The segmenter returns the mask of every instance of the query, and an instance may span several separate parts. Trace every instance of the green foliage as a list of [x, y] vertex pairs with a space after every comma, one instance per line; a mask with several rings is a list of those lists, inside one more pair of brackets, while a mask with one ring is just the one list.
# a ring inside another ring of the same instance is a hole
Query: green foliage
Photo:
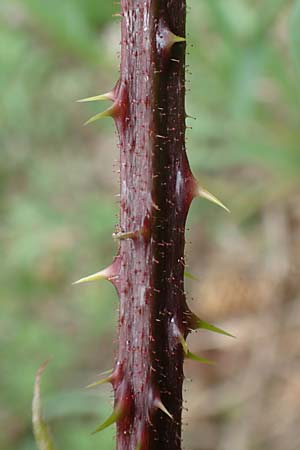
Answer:
[[[102, 369], [111, 364], [113, 322], [115, 318], [115, 293], [111, 286], [104, 284], [101, 289], [91, 286], [84, 290], [72, 288], [71, 284], [75, 279], [108, 263], [114, 251], [114, 243], [110, 238], [117, 208], [112, 199], [109, 187], [99, 188], [100, 173], [93, 169], [96, 152], [91, 149], [92, 136], [85, 134], [81, 125], [85, 114], [74, 101], [88, 93], [90, 89], [103, 87], [109, 83], [108, 74], [95, 81], [91, 78], [89, 64], [98, 64], [101, 54], [109, 71], [111, 57], [102, 48], [104, 28], [112, 23], [113, 5], [99, 9], [94, 2], [82, 1], [54, 2], [18, 1], [4, 1], [0, 4], [0, 16], [1, 162], [0, 170], [1, 212], [0, 238], [3, 261], [0, 274], [1, 290], [0, 348], [3, 361], [0, 384], [1, 398], [0, 417], [4, 432], [0, 434], [0, 450], [24, 450], [35, 448], [31, 427], [30, 407], [35, 372], [40, 363], [49, 356], [53, 358], [43, 383], [45, 395], [45, 413], [54, 431], [57, 448], [93, 449], [96, 441], [88, 437], [99, 419], [108, 414], [110, 406], [104, 398], [85, 392], [74, 392], [73, 387], [82, 388]], [[104, 448], [112, 448], [112, 432], [107, 432], [97, 439]], [[107, 349], [100, 353], [98, 343], [108, 342]], [[55, 398], [55, 410], [49, 411]]]
[[[293, 193], [298, 184], [300, 157], [298, 139], [299, 92], [291, 61], [288, 57], [290, 48], [288, 24], [291, 13], [291, 2], [279, 1], [256, 2], [215, 0], [202, 2], [192, 2], [189, 27], [191, 36], [197, 36], [190, 51], [190, 59], [193, 70], [189, 77], [191, 81], [191, 94], [188, 93], [188, 113], [198, 118], [193, 124], [193, 140], [190, 144], [191, 165], [208, 179], [198, 178], [214, 192], [223, 192], [222, 197], [234, 214], [235, 218], [245, 221], [254, 216], [263, 208]], [[297, 6], [290, 22], [295, 60], [299, 61], [299, 49], [296, 44], [299, 33], [297, 23]], [[247, 172], [241, 180], [240, 173], [242, 167], [247, 167]], [[196, 220], [199, 212], [193, 208], [192, 219]], [[221, 181], [226, 177], [226, 184]]]
[[295, 0], [293, 10], [291, 15], [290, 24], [290, 31], [291, 49], [291, 53], [298, 81], [300, 80], [300, 31], [299, 27], [300, 19], [300, 3], [296, 0]]

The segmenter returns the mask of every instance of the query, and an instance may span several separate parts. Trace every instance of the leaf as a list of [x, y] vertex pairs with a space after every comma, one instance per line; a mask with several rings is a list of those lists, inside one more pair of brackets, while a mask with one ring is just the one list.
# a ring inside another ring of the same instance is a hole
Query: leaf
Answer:
[[39, 450], [54, 450], [54, 445], [49, 431], [46, 423], [43, 418], [42, 411], [40, 395], [40, 382], [42, 374], [48, 364], [49, 360], [46, 360], [40, 367], [37, 372], [35, 379], [33, 400], [32, 403], [32, 417], [33, 431], [36, 443]]

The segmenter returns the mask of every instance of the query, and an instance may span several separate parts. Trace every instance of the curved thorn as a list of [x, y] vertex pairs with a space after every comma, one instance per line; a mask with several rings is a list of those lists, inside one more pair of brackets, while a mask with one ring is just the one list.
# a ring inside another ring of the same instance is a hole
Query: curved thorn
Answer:
[[107, 92], [107, 93], [95, 96], [90, 97], [77, 100], [77, 102], [90, 102], [97, 101], [114, 100], [114, 97], [113, 92]]
[[198, 189], [198, 196], [206, 199], [219, 206], [225, 210], [229, 213], [230, 213], [230, 210], [216, 197], [208, 191], [205, 189], [199, 186]]
[[194, 320], [193, 329], [204, 329], [215, 332], [220, 334], [225, 335], [229, 337], [235, 338], [237, 337], [233, 335], [220, 328], [213, 325], [200, 319], [196, 316], [195, 315]]
[[185, 270], [184, 273], [184, 275], [185, 277], [194, 281], [200, 281], [199, 279], [189, 272]]
[[33, 431], [37, 446], [41, 450], [54, 450], [54, 447], [52, 439], [46, 423], [45, 422], [42, 415], [42, 409], [40, 395], [40, 383], [41, 377], [45, 369], [48, 364], [49, 360], [47, 360], [40, 366], [35, 377], [34, 392], [32, 404], [32, 419]]
[[112, 106], [104, 111], [97, 114], [93, 116], [88, 120], [84, 123], [84, 127], [85, 126], [94, 122], [100, 119], [110, 117], [115, 117], [116, 113], [116, 109], [115, 106]]
[[215, 363], [214, 361], [210, 360], [207, 359], [194, 354], [192, 352], [188, 351], [186, 355], [186, 359], [194, 360], [196, 361], [210, 365], [214, 365]]
[[171, 414], [167, 409], [162, 402], [162, 401], [157, 399], [155, 402], [155, 406], [163, 412], [169, 417], [173, 420], [173, 416]]
[[95, 431], [92, 432], [92, 434], [95, 434], [105, 429], [116, 422], [121, 416], [121, 410], [119, 409], [115, 409], [111, 415], [98, 427], [97, 427]]

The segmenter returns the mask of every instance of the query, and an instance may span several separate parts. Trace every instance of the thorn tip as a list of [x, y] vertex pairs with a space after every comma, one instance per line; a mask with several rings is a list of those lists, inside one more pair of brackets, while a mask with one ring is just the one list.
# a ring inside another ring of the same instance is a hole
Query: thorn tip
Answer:
[[234, 335], [226, 331], [207, 322], [201, 319], [194, 314], [192, 312], [191, 320], [190, 318], [191, 329], [194, 330], [200, 329], [204, 329], [220, 334], [233, 338], [237, 338]]
[[167, 409], [164, 405], [161, 400], [157, 399], [155, 402], [155, 406], [163, 412], [169, 417], [173, 420], [173, 416], [172, 415]]
[[116, 106], [114, 105], [104, 111], [97, 114], [93, 116], [83, 124], [86, 126], [100, 119], [110, 117], [115, 118], [116, 116]]
[[109, 100], [113, 100], [114, 98], [112, 91], [107, 93], [103, 94], [86, 98], [80, 99], [76, 101], [80, 103], [86, 102], [101, 101]]
[[107, 378], [99, 380], [86, 386], [85, 385], [85, 389], [88, 389], [111, 382], [111, 377], [107, 377]]
[[214, 203], [222, 208], [229, 213], [230, 213], [230, 211], [217, 197], [212, 194], [207, 190], [199, 186], [197, 192], [198, 196], [204, 198], [213, 203]]
[[120, 408], [116, 408], [112, 413], [100, 426], [96, 428], [96, 430], [91, 433], [94, 434], [95, 434], [105, 429], [111, 425], [118, 421], [122, 414], [122, 412]]
[[94, 274], [84, 277], [72, 283], [72, 285], [76, 285], [85, 283], [93, 281], [104, 280], [110, 280], [111, 275], [109, 272], [109, 268], [108, 268]]

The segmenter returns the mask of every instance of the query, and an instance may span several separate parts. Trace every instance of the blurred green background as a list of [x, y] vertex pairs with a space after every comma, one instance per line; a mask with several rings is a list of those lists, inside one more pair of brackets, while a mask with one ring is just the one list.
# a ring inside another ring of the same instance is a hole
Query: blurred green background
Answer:
[[[187, 112], [197, 120], [188, 120], [187, 145], [192, 168], [201, 183], [225, 202], [233, 212], [229, 215], [203, 200], [194, 203], [189, 216], [186, 253], [190, 271], [201, 281], [187, 281], [188, 302], [202, 317], [228, 329], [238, 336], [237, 341], [201, 332], [189, 338], [192, 350], [216, 359], [217, 367], [204, 367], [195, 363], [186, 363], [184, 447], [194, 450], [299, 450], [300, 381], [300, 269], [300, 114], [300, 9], [299, 2], [276, 0], [189, 0], [188, 25]], [[82, 123], [99, 109], [99, 105], [79, 105], [75, 100], [109, 90], [118, 78], [119, 20], [111, 16], [119, 10], [113, 1], [77, 0], [0, 0], [0, 37], [1, 161], [0, 165], [1, 213], [0, 232], [2, 261], [0, 275], [1, 314], [0, 323], [0, 349], [1, 359], [0, 394], [1, 450], [27, 450], [35, 448], [31, 428], [31, 403], [34, 375], [39, 365], [51, 355], [52, 360], [41, 382], [46, 415], [52, 429], [58, 450], [114, 449], [114, 428], [94, 436], [89, 434], [111, 411], [112, 394], [106, 386], [89, 392], [83, 388], [113, 364], [116, 345], [117, 299], [113, 288], [106, 283], [72, 287], [72, 281], [98, 270], [110, 262], [117, 249], [110, 235], [118, 221], [117, 137], [110, 120], [83, 128]]]

